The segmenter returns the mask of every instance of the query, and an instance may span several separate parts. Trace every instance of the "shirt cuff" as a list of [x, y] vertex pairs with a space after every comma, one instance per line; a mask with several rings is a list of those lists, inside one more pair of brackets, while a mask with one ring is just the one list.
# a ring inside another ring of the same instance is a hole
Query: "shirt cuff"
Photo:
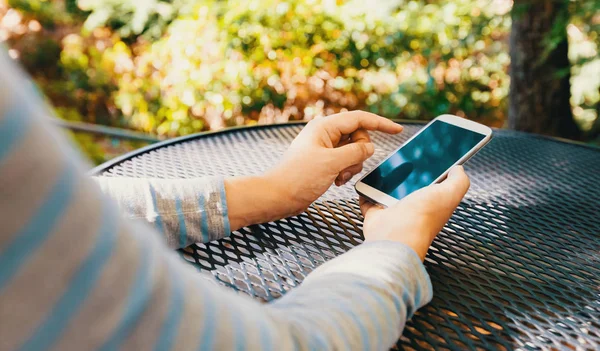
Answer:
[[142, 219], [154, 225], [164, 236], [170, 247], [179, 248], [198, 242], [207, 242], [230, 236], [230, 227], [225, 192], [224, 177], [208, 177], [188, 179], [149, 179], [106, 177], [95, 178], [104, 193], [116, 201], [123, 212], [128, 217], [134, 219]]

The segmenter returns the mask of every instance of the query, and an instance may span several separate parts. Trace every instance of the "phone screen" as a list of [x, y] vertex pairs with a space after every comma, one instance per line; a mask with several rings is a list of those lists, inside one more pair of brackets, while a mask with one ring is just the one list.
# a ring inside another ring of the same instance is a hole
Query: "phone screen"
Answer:
[[485, 135], [451, 124], [436, 120], [364, 178], [362, 182], [397, 199], [401, 199], [415, 191], [431, 184], [455, 163], [465, 155], [483, 139]]

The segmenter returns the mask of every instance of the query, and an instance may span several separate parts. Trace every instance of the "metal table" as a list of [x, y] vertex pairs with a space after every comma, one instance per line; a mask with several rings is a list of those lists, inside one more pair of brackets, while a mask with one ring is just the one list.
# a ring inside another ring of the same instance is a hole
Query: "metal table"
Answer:
[[[493, 350], [600, 349], [600, 150], [522, 133], [498, 130], [490, 144], [465, 166], [472, 179], [471, 189], [447, 225], [434, 242], [425, 263], [434, 287], [434, 301], [417, 313], [407, 325], [398, 345], [399, 349], [478, 349]], [[349, 184], [329, 191], [303, 214], [276, 222], [252, 226], [233, 233], [230, 238], [205, 244], [196, 244], [182, 251], [182, 256], [203, 271], [210, 271], [218, 282], [262, 300], [271, 300], [300, 284], [305, 276], [317, 266], [361, 243], [361, 216], [354, 191]], [[227, 175], [259, 174], [275, 163], [303, 126], [299, 124], [229, 130], [174, 139], [142, 149], [97, 167], [93, 172], [107, 176], [186, 178], [218, 174]], [[364, 169], [369, 169], [420, 128], [420, 124], [407, 124], [404, 132], [399, 136], [373, 135], [377, 150]]]

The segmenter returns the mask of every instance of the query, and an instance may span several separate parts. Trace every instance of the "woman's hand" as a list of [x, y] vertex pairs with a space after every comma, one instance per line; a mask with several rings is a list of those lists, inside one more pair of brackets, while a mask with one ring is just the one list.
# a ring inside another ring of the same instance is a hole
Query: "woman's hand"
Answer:
[[399, 133], [403, 130], [401, 126], [385, 118], [369, 113], [361, 111], [353, 111], [316, 119], [309, 122], [292, 143], [280, 164], [271, 172], [267, 176], [272, 178], [274, 182], [283, 182], [287, 199], [294, 208], [294, 212], [301, 212], [324, 193], [334, 183], [339, 186], [343, 185], [355, 175], [361, 172], [363, 167], [363, 162], [373, 155], [374, 148], [367, 130], [374, 130], [392, 134]]
[[366, 241], [385, 240], [400, 242], [412, 248], [423, 261], [432, 242], [449, 219], [469, 188], [470, 182], [462, 167], [458, 166], [453, 168], [446, 179], [441, 183], [432, 185], [414, 192], [391, 207], [385, 209], [361, 198], [361, 209], [365, 218], [363, 228], [364, 235]]
[[342, 185], [362, 170], [362, 163], [375, 152], [367, 130], [374, 130], [392, 134], [400, 133], [403, 127], [387, 119], [370, 113], [359, 111], [352, 111], [315, 119], [308, 123], [292, 143], [281, 162], [274, 168], [261, 177], [239, 177], [227, 179], [225, 184], [228, 209], [231, 228], [234, 230], [247, 225], [269, 221], [300, 213], [319, 197], [333, 184]]

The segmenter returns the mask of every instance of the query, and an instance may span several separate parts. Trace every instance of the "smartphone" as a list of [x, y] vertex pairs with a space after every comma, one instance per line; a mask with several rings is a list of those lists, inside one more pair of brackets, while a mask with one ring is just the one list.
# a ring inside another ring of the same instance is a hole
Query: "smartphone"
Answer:
[[429, 185], [442, 181], [453, 166], [463, 164], [491, 140], [492, 131], [489, 127], [466, 119], [451, 115], [443, 115], [434, 119], [402, 145], [375, 168], [360, 179], [355, 186], [357, 192], [371, 201], [387, 207], [392, 205], [413, 192]]

